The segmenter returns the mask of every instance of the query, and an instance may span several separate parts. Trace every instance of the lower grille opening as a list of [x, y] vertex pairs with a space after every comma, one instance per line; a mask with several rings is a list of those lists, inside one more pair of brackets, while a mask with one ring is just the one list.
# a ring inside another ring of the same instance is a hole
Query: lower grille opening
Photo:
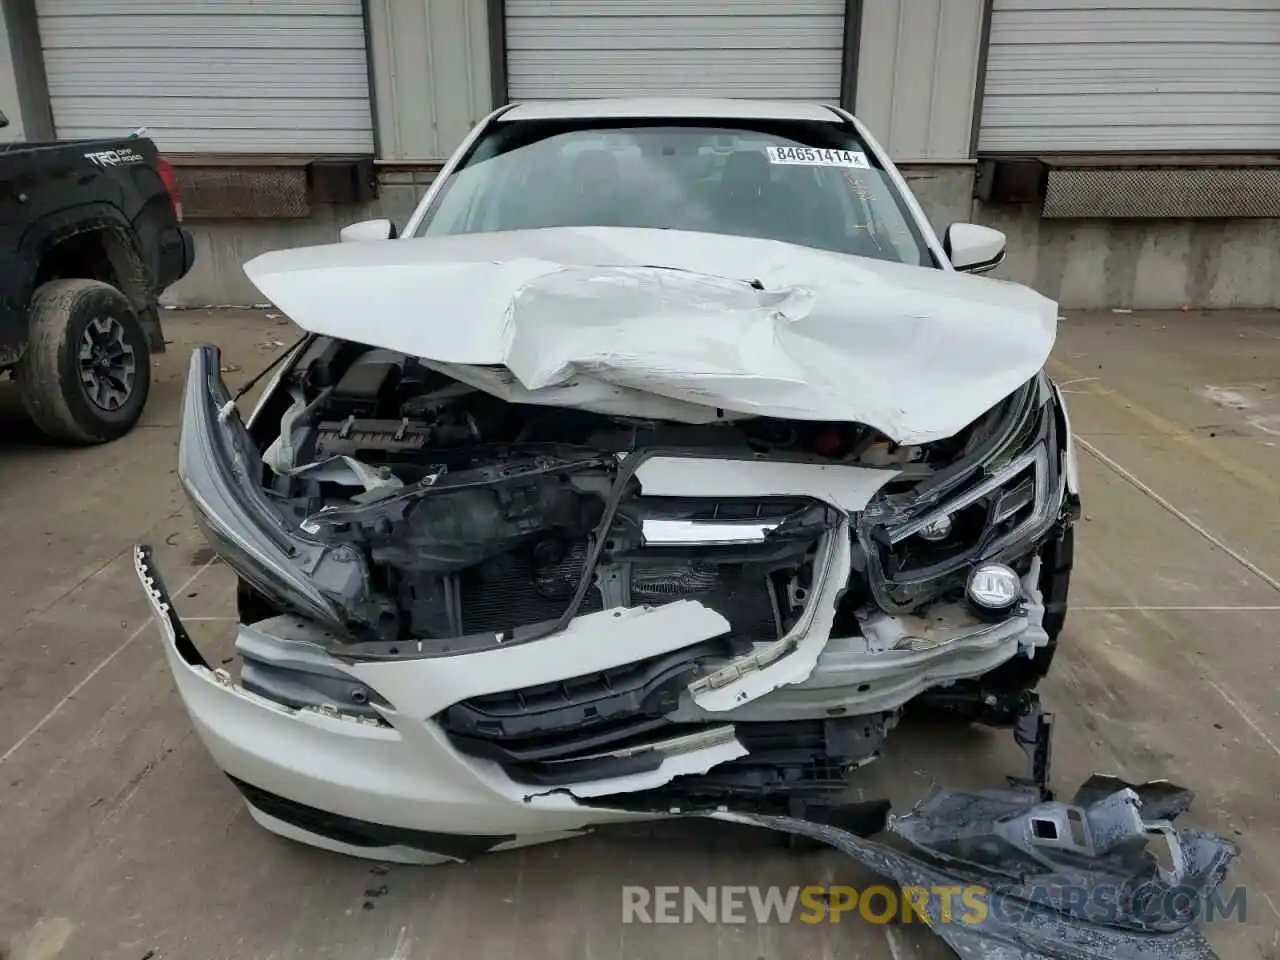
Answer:
[[778, 798], [821, 797], [845, 790], [849, 770], [875, 757], [889, 729], [891, 716], [884, 713], [826, 720], [736, 724], [737, 739], [749, 750], [747, 756], [718, 766], [699, 776], [678, 777], [653, 794], [672, 800], [709, 802], [735, 799], [762, 802]]
[[[712, 642], [611, 670], [563, 681], [470, 699], [451, 706], [436, 718], [457, 750], [497, 762], [514, 781], [532, 786], [552, 786], [617, 777], [657, 768], [665, 758], [659, 752], [633, 749], [708, 729], [713, 723], [674, 724], [664, 718], [677, 707], [682, 692], [699, 670], [699, 660], [724, 655], [725, 645]], [[850, 769], [875, 756], [892, 722], [889, 714], [786, 723], [746, 723], [735, 725], [735, 735], [749, 755], [720, 765], [700, 776], [676, 778], [652, 798], [662, 802], [828, 795], [843, 789]]]
[[467, 699], [449, 707], [435, 718], [459, 751], [514, 766], [577, 759], [589, 754], [630, 746], [639, 738], [660, 739], [670, 725], [664, 718], [676, 708], [681, 694], [699, 673], [702, 661], [721, 661], [731, 653], [725, 641], [711, 641], [614, 668], [561, 681]]

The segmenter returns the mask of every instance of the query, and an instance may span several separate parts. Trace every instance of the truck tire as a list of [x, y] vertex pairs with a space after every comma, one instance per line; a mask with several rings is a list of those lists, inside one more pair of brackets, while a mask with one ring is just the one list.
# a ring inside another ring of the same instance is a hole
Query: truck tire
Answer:
[[151, 355], [145, 332], [131, 303], [119, 290], [103, 282], [84, 279], [59, 279], [43, 284], [33, 295], [29, 310], [28, 347], [16, 374], [24, 406], [39, 429], [53, 439], [82, 445], [111, 441], [127, 433], [139, 420], [149, 395]]

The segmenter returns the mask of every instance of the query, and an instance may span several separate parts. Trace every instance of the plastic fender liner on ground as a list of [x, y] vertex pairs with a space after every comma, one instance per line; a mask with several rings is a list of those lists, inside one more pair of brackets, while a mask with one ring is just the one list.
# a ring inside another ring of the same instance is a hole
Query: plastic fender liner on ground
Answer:
[[[1213, 960], [1217, 956], [1196, 926], [1204, 905], [1218, 889], [1238, 851], [1234, 844], [1211, 834], [1175, 828], [1167, 821], [1145, 821], [1135, 815], [1145, 799], [1159, 815], [1171, 818], [1189, 807], [1191, 794], [1162, 781], [1134, 787], [1113, 778], [1093, 777], [1083, 786], [1072, 804], [1041, 802], [1033, 791], [1004, 790], [970, 794], [939, 790], [903, 817], [890, 818], [888, 829], [913, 847], [909, 852], [833, 827], [803, 819], [725, 811], [702, 814], [714, 819], [754, 825], [816, 840], [836, 848], [906, 888], [923, 888], [911, 901], [912, 908], [963, 960]], [[1169, 840], [1174, 867], [1167, 871], [1144, 846], [1151, 833]], [[964, 909], [958, 909], [934, 888], [965, 890]], [[1046, 823], [1078, 826], [1061, 833]]]

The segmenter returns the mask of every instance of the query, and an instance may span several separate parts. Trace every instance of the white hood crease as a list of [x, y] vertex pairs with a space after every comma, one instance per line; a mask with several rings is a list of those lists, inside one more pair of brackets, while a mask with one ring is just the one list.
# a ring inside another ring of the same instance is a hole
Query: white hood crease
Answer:
[[1056, 335], [1056, 305], [1027, 287], [940, 270], [895, 264], [751, 238], [632, 228], [559, 228], [539, 230], [331, 245], [267, 253], [245, 264], [248, 277], [304, 330], [412, 354], [465, 383], [512, 401], [574, 407], [606, 413], [701, 423], [734, 415], [856, 422], [872, 426], [899, 444], [922, 443], [953, 435], [1034, 375], [1044, 365]]

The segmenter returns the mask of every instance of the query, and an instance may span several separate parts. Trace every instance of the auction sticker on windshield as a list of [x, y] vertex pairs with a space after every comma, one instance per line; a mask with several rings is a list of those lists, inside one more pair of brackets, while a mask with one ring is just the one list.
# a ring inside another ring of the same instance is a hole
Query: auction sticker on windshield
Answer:
[[843, 167], [865, 169], [870, 169], [870, 164], [865, 154], [860, 152], [838, 149], [801, 147], [795, 146], [768, 146], [767, 151], [770, 162], [774, 164], [792, 164]]

